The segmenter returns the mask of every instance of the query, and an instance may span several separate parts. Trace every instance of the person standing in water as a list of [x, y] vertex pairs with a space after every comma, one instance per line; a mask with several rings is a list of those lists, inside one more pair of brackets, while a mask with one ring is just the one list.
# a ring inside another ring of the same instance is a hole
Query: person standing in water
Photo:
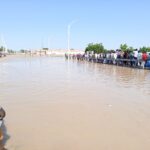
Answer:
[[4, 118], [6, 114], [4, 109], [1, 107], [0, 108], [0, 141], [3, 140], [3, 136], [2, 129], [3, 118]]

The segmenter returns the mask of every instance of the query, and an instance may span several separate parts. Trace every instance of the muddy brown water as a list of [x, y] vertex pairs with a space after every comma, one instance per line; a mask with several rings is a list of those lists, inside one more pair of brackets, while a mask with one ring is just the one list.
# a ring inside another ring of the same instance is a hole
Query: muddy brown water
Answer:
[[5, 109], [7, 113], [4, 124], [5, 147], [10, 150], [150, 150], [150, 71], [146, 70], [142, 70], [92, 63], [87, 62], [67, 61], [63, 58], [45, 57], [25, 57], [11, 57], [0, 61], [0, 103]]

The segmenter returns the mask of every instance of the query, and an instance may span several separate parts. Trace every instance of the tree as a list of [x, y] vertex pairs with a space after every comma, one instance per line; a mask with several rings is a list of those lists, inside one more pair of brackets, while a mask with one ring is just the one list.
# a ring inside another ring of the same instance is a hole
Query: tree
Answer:
[[132, 52], [134, 51], [134, 48], [130, 46], [128, 49], [131, 53]]
[[122, 44], [121, 43], [120, 48], [122, 51], [127, 51], [128, 49], [128, 45], [126, 44]]
[[105, 51], [104, 47], [102, 43], [98, 43], [94, 44], [93, 43], [89, 43], [85, 50], [85, 52], [89, 51], [93, 51], [95, 53], [101, 53], [105, 52]]
[[150, 47], [145, 47], [144, 45], [141, 49], [140, 47], [140, 51], [143, 52], [150, 52]]
[[147, 47], [147, 52], [150, 52], [150, 47]]
[[11, 54], [15, 53], [15, 51], [11, 49], [8, 49], [8, 53]]
[[20, 50], [21, 53], [25, 53], [27, 51], [23, 49]]
[[2, 52], [4, 49], [5, 48], [1, 46], [0, 48], [0, 52]]

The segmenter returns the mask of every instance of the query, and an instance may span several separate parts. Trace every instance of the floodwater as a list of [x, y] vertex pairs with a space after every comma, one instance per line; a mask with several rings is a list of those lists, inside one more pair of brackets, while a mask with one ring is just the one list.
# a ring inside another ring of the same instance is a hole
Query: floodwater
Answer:
[[150, 150], [150, 71], [146, 70], [141, 70], [94, 63], [84, 62], [70, 61], [57, 57], [22, 57], [9, 57], [3, 60], [0, 60], [0, 103], [5, 109], [7, 113], [3, 127], [5, 139], [4, 140], [5, 147], [9, 150]]

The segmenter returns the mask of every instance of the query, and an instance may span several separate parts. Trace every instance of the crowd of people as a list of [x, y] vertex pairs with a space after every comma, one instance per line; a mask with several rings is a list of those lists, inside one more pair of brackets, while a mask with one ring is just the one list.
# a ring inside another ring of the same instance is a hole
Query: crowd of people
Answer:
[[133, 67], [146, 68], [150, 68], [150, 52], [143, 52], [136, 50], [132, 51], [128, 51], [124, 52], [120, 50], [115, 50], [117, 51], [108, 51], [105, 53], [94, 54], [92, 51], [87, 52], [84, 54], [67, 54], [65, 55], [66, 59], [70, 59], [83, 60], [96, 62], [110, 64], [126, 66]]

